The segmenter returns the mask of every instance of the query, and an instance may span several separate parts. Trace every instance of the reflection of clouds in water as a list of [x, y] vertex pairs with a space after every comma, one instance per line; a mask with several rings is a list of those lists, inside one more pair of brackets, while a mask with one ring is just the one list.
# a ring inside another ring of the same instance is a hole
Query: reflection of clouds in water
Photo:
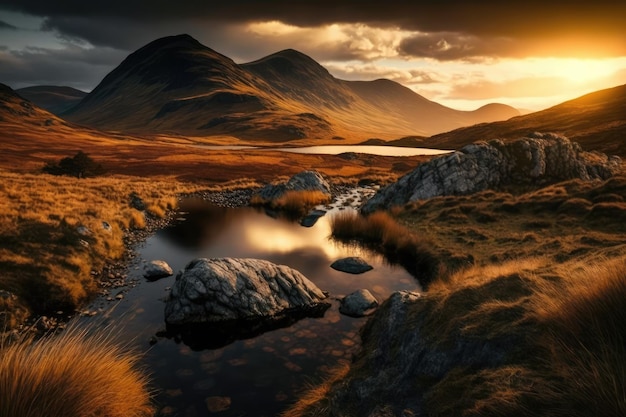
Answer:
[[247, 221], [243, 233], [243, 237], [249, 246], [253, 247], [262, 252], [283, 253], [289, 253], [298, 252], [303, 253], [307, 250], [320, 250], [325, 254], [327, 259], [333, 259], [343, 256], [347, 256], [348, 251], [346, 247], [335, 245], [329, 238], [331, 232], [330, 225], [327, 219], [323, 217], [311, 228], [305, 228], [297, 224], [269, 218], [263, 220], [257, 219]]

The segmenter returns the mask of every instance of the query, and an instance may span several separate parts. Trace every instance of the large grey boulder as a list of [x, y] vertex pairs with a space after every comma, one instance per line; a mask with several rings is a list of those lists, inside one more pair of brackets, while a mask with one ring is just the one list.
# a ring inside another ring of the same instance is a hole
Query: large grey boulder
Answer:
[[245, 321], [252, 322], [260, 320], [270, 321], [294, 314], [299, 315], [316, 314], [330, 305], [324, 302], [328, 296], [298, 271], [287, 266], [274, 264], [265, 260], [253, 259], [219, 258], [213, 259], [199, 258], [190, 262], [177, 277], [165, 305], [165, 320], [167, 324], [174, 325], [205, 323], [219, 324]]
[[385, 209], [412, 201], [447, 195], [464, 195], [512, 184], [545, 185], [565, 180], [579, 178], [585, 180], [608, 178], [620, 170], [621, 160], [618, 156], [609, 157], [603, 154], [583, 152], [578, 144], [571, 142], [565, 137], [550, 133], [534, 133], [526, 137], [510, 142], [495, 140], [470, 144], [457, 151], [433, 159], [421, 165], [392, 184], [382, 189], [362, 207], [362, 213], [369, 213], [381, 209]]
[[262, 188], [255, 196], [265, 202], [269, 202], [279, 198], [289, 191], [319, 191], [329, 196], [331, 195], [331, 191], [330, 186], [324, 177], [319, 172], [312, 170], [301, 172], [291, 177], [286, 183], [274, 184], [269, 184]]

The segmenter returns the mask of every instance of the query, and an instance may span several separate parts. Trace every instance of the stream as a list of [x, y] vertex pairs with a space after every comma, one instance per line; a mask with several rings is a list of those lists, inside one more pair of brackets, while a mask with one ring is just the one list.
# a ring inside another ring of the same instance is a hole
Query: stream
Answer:
[[[371, 189], [352, 189], [323, 210], [328, 212], [310, 228], [252, 207], [229, 208], [216, 206], [203, 200], [191, 198], [182, 201], [174, 222], [149, 237], [137, 250], [137, 255], [127, 271], [127, 282], [135, 283], [96, 301], [90, 308], [102, 312], [93, 318], [83, 317], [82, 321], [100, 326], [111, 326], [123, 341], [138, 349], [142, 354], [141, 366], [150, 374], [159, 416], [276, 416], [296, 400], [299, 393], [321, 380], [334, 367], [349, 360], [360, 345], [359, 330], [368, 318], [353, 318], [338, 313], [340, 297], [362, 288], [367, 289], [381, 302], [396, 290], [421, 291], [418, 282], [402, 267], [388, 264], [382, 256], [356, 246], [341, 244], [330, 239], [330, 218], [343, 210], [355, 210], [364, 194], [373, 193]], [[164, 300], [175, 280], [174, 276], [151, 282], [143, 278], [143, 264], [158, 259], [166, 261], [174, 271], [182, 270], [188, 262], [197, 257], [243, 257], [264, 259], [297, 269], [324, 291], [329, 292], [331, 305], [322, 318], [305, 318], [288, 327], [277, 329], [215, 349], [166, 335], [164, 320]], [[359, 276], [334, 270], [329, 266], [333, 261], [348, 256], [360, 256], [375, 268]]]

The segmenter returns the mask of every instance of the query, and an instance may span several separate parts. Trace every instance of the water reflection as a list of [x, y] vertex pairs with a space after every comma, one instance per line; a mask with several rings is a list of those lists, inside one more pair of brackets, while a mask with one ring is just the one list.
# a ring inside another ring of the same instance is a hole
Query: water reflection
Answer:
[[[358, 330], [366, 320], [342, 316], [338, 310], [338, 297], [362, 288], [369, 289], [381, 302], [394, 291], [402, 289], [419, 290], [418, 282], [402, 268], [387, 264], [382, 257], [368, 251], [335, 243], [329, 239], [330, 231], [329, 217], [334, 214], [333, 209], [309, 228], [284, 219], [268, 217], [264, 212], [249, 208], [225, 209], [197, 200], [186, 200], [181, 206], [180, 219], [148, 239], [140, 251], [140, 260], [129, 269], [129, 275], [139, 280], [139, 285], [125, 293], [124, 298], [111, 314], [109, 320], [118, 323], [126, 338], [144, 351], [144, 364], [149, 371], [157, 389], [156, 398], [160, 416], [205, 416], [216, 403], [230, 405], [218, 415], [225, 416], [275, 416], [287, 407], [308, 382], [319, 380], [327, 370], [344, 361], [349, 361], [359, 345]], [[331, 307], [319, 318], [306, 318], [260, 334], [250, 334], [247, 339], [214, 344], [213, 333], [206, 329], [170, 338], [164, 322], [164, 300], [175, 277], [147, 283], [141, 276], [143, 263], [156, 259], [166, 260], [176, 272], [196, 257], [246, 257], [264, 259], [297, 269], [324, 291], [329, 291]], [[352, 275], [329, 268], [332, 261], [345, 256], [363, 256], [375, 269], [361, 275]], [[148, 343], [151, 339], [157, 343], [152, 346]]]

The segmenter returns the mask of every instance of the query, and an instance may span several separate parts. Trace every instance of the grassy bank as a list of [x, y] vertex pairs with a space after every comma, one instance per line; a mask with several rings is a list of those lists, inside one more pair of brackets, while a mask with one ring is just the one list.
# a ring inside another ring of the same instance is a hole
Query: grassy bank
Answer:
[[[311, 416], [368, 415], [375, 410], [381, 415], [409, 415], [418, 409], [428, 416], [581, 416], [598, 415], [617, 416], [626, 414], [626, 334], [623, 329], [626, 312], [626, 177], [617, 177], [606, 181], [591, 182], [571, 181], [528, 192], [520, 190], [510, 193], [489, 191], [467, 197], [443, 197], [409, 204], [386, 215], [405, 227], [399, 230], [397, 223], [375, 221], [363, 230], [357, 225], [367, 219], [349, 219], [346, 226], [337, 221], [333, 232], [340, 236], [347, 230], [366, 242], [378, 241], [380, 236], [402, 234], [404, 240], [428, 238], [422, 241], [441, 263], [453, 263], [430, 282], [426, 295], [409, 305], [406, 315], [390, 318], [384, 306], [363, 330], [363, 350], [354, 360], [344, 379], [320, 387], [313, 402], [310, 398], [286, 412], [286, 416]], [[455, 259], [472, 260], [461, 268]], [[367, 392], [367, 385], [381, 387]], [[383, 358], [376, 352], [387, 352]]]
[[[144, 228], [148, 218], [159, 218], [176, 206], [178, 193], [195, 191], [200, 187], [168, 179], [148, 179], [118, 176], [83, 179], [45, 175], [21, 174], [0, 171], [0, 199], [2, 206], [0, 217], [0, 289], [4, 291], [0, 301], [0, 326], [10, 328], [16, 326], [32, 313], [44, 314], [61, 310], [69, 314], [97, 290], [97, 279], [104, 263], [120, 258], [125, 252], [124, 237], [130, 230]], [[131, 194], [142, 200], [146, 208], [140, 211], [131, 204]]]
[[137, 368], [138, 356], [114, 342], [112, 338], [101, 333], [91, 334], [86, 330], [72, 328], [59, 335], [50, 335], [36, 341], [27, 339], [11, 342], [0, 340], [0, 415], [15, 417], [45, 416], [50, 417], [147, 417], [155, 414], [151, 403], [146, 374]]

